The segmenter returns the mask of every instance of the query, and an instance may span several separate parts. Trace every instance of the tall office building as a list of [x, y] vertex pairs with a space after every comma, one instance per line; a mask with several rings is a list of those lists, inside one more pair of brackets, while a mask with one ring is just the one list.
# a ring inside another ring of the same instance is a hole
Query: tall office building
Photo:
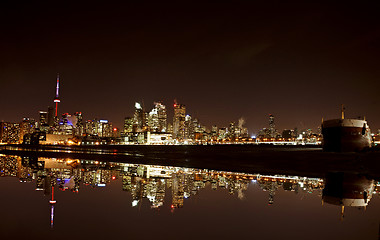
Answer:
[[274, 117], [271, 113], [269, 116], [269, 125], [270, 137], [275, 138], [273, 137], [277, 137], [276, 136], [275, 124]]
[[230, 122], [229, 129], [228, 127], [229, 137], [231, 138], [235, 138], [236, 136], [235, 137], [236, 123], [234, 122]]
[[217, 126], [215, 125], [214, 124], [211, 128], [211, 135], [214, 139], [215, 137], [214, 141], [218, 136], [218, 130], [219, 130]]
[[50, 127], [54, 126], [54, 115], [55, 117], [54, 108], [50, 106], [49, 105], [47, 114], [48, 116], [47, 123], [49, 126]]
[[158, 116], [158, 112], [156, 108], [154, 108], [149, 112], [148, 119], [148, 125], [150, 129], [151, 132], [159, 132], [159, 127]]
[[24, 140], [23, 139], [26, 134], [30, 134], [34, 133], [37, 126], [37, 124], [35, 120], [30, 118], [23, 118], [22, 122], [20, 124], [20, 135], [19, 133], [20, 142]]
[[142, 131], [142, 130], [145, 125], [145, 118], [143, 109], [140, 103], [136, 102], [135, 105], [134, 122], [134, 126], [135, 124], [138, 132]]
[[59, 127], [59, 131], [62, 135], [63, 134], [69, 135], [74, 134], [74, 129], [77, 122], [77, 121], [76, 117], [71, 115], [67, 113], [63, 114], [62, 115], [61, 122], [60, 122]]
[[158, 117], [158, 131], [161, 132], [167, 132], [167, 117], [166, 106], [159, 102], [157, 103], [155, 103], [155, 108], [157, 109]]
[[83, 117], [81, 112], [77, 112], [73, 115], [76, 117], [75, 134], [77, 136], [83, 136], [84, 132]]
[[43, 132], [47, 132], [49, 130], [48, 119], [48, 112], [44, 111], [39, 111], [39, 117], [38, 128]]
[[129, 133], [133, 132], [134, 118], [130, 117], [126, 117], [124, 120], [124, 133]]
[[48, 112], [44, 111], [39, 111], [39, 124], [40, 126], [43, 125], [47, 124], [48, 116]]
[[192, 119], [190, 115], [186, 115], [185, 118], [185, 137], [183, 138], [188, 139], [193, 139], [194, 137], [194, 129]]
[[106, 120], [101, 120], [95, 119], [91, 121], [91, 120], [86, 121], [85, 126], [86, 134], [101, 137], [113, 137], [113, 127], [111, 123]]
[[185, 137], [185, 118], [186, 110], [185, 105], [175, 103], [174, 106], [173, 128], [173, 138], [177, 138], [179, 140], [183, 140]]
[[156, 102], [154, 108], [149, 112], [148, 121], [148, 127], [149, 125], [151, 131], [154, 132], [166, 132], [167, 128], [166, 130], [167, 119], [166, 108], [162, 103]]

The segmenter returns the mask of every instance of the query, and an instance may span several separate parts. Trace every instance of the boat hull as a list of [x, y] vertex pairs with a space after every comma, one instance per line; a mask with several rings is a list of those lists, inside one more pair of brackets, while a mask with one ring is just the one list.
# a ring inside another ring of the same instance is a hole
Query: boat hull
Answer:
[[322, 127], [323, 142], [322, 143], [324, 151], [335, 152], [355, 152], [362, 151], [371, 147], [372, 143], [370, 131], [367, 122], [363, 120], [349, 119], [339, 119], [335, 120], [331, 120], [323, 122]]

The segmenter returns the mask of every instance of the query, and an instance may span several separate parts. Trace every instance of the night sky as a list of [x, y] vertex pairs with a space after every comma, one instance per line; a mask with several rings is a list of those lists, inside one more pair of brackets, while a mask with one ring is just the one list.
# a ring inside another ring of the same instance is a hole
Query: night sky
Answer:
[[353, 5], [312, 4], [308, 2], [287, 4], [274, 2], [259, 5], [251, 2], [179, 1], [180, 5], [137, 1], [122, 5], [112, 4], [105, 1], [78, 4], [74, 1], [54, 1], [54, 3], [18, 3], [0, 6], [1, 33], [0, 42], [0, 121], [20, 122], [23, 117], [38, 118], [38, 111], [47, 109], [53, 102], [57, 72], [61, 77], [61, 96], [60, 113], [82, 111], [84, 119], [105, 118], [121, 128], [124, 117], [133, 115], [135, 101], [144, 102], [146, 110], [151, 110], [154, 101], [163, 101], [169, 109], [169, 123], [171, 119], [174, 99], [186, 105], [188, 113], [209, 127], [214, 123], [221, 127], [242, 117], [246, 118], [246, 125], [251, 133], [268, 126], [268, 114], [274, 114], [277, 129], [299, 127], [316, 129], [320, 124], [321, 120], [340, 117], [340, 104], [346, 104], [346, 117], [366, 116], [373, 133], [380, 127], [379, 95], [380, 83], [380, 28], [379, 5], [357, 2]]

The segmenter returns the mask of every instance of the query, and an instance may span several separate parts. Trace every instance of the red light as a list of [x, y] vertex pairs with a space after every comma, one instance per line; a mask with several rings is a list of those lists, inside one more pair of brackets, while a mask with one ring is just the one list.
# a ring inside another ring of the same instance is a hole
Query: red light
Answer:
[[117, 131], [117, 128], [114, 128], [113, 131]]
[[174, 208], [174, 205], [171, 205], [171, 208]]
[[112, 176], [112, 180], [115, 180], [117, 178], [114, 176]]

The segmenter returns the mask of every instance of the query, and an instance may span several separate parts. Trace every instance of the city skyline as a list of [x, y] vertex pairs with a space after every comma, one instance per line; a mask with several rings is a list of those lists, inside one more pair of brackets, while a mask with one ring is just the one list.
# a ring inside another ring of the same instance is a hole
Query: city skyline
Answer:
[[[47, 111], [43, 110], [39, 110], [39, 119], [28, 116], [23, 118], [21, 122], [11, 122], [2, 120], [1, 135], [2, 141], [7, 142], [13, 142], [16, 140], [25, 143], [24, 134], [35, 134], [41, 139], [46, 139], [39, 133], [62, 134], [73, 137], [86, 138], [79, 141], [87, 139], [86, 137], [96, 136], [102, 138], [113, 137], [111, 138], [124, 137], [129, 138], [128, 142], [132, 141], [138, 143], [164, 144], [157, 139], [162, 137], [170, 141], [174, 140], [188, 144], [187, 140], [216, 141], [224, 140], [231, 141], [241, 139], [244, 141], [249, 138], [258, 139], [262, 142], [271, 141], [294, 141], [295, 139], [310, 142], [314, 144], [320, 141], [321, 133], [321, 125], [314, 129], [307, 127], [299, 128], [280, 129], [276, 128], [276, 122], [273, 114], [268, 114], [269, 124], [254, 132], [250, 132], [245, 126], [246, 120], [242, 117], [237, 120], [230, 120], [226, 126], [219, 126], [214, 124], [210, 127], [205, 125], [197, 117], [186, 111], [186, 105], [178, 103], [177, 99], [174, 99], [173, 110], [173, 122], [168, 121], [168, 110], [161, 100], [153, 102], [153, 107], [150, 111], [144, 103], [135, 102], [135, 113], [124, 118], [123, 126], [117, 126], [107, 119], [96, 117], [92, 119], [84, 120], [82, 112], [68, 113], [60, 113], [58, 109], [58, 103], [60, 103], [59, 90], [60, 77], [58, 72], [56, 80], [56, 87], [54, 100], [55, 108], [48, 106]], [[144, 141], [142, 142], [132, 135], [144, 133], [155, 133], [156, 137], [150, 138], [149, 135], [143, 134]], [[341, 107], [341, 117], [344, 118], [345, 108], [343, 104]], [[379, 130], [375, 130], [372, 136], [379, 134]], [[32, 139], [28, 140], [28, 145], [34, 141]], [[66, 144], [73, 140], [65, 139]], [[90, 141], [86, 144], [94, 144], [95, 142]], [[360, 120], [366, 116], [358, 116]]]
[[[24, 117], [36, 117], [39, 110], [45, 111], [52, 103], [56, 74], [60, 72], [60, 113], [84, 112], [85, 119], [104, 118], [113, 122], [117, 127], [122, 128], [124, 118], [134, 112], [133, 102], [144, 102], [150, 110], [154, 102], [161, 101], [167, 106], [172, 106], [174, 99], [186, 105], [186, 110], [201, 120], [207, 126], [227, 126], [230, 121], [243, 117], [250, 132], [257, 132], [268, 124], [268, 114], [275, 115], [277, 129], [311, 128], [316, 130], [322, 119], [340, 118], [340, 104], [346, 104], [346, 117], [365, 116], [373, 132], [380, 128], [379, 100], [378, 95], [380, 73], [376, 64], [379, 53], [380, 26], [375, 4], [368, 4], [339, 6], [307, 3], [280, 4], [276, 5], [237, 2], [216, 4], [206, 3], [185, 6], [144, 4], [106, 5], [92, 5], [64, 3], [60, 5], [17, 4], [5, 6], [2, 16], [4, 38], [0, 39], [2, 52], [0, 76], [0, 101], [4, 103], [0, 121], [18, 122]], [[172, 118], [171, 108], [168, 112], [168, 119]]]
[[[39, 118], [37, 114], [33, 114], [30, 116], [23, 116], [22, 119], [28, 118], [37, 120], [45, 117], [48, 121], [48, 115], [50, 119], [53, 115], [57, 118], [56, 121], [61, 121], [64, 115], [70, 115], [71, 112], [60, 112], [58, 106], [58, 102], [60, 106], [61, 104], [59, 91], [60, 87], [60, 76], [58, 72], [56, 78], [55, 96], [52, 104], [48, 105], [47, 109], [39, 109]], [[182, 117], [184, 122], [185, 116], [190, 116], [188, 112], [185, 111], [186, 105], [182, 104], [178, 104], [177, 98], [175, 98], [169, 106], [173, 106], [169, 111], [165, 110], [165, 123], [167, 118], [173, 118], [173, 130], [176, 131], [174, 126], [175, 124], [175, 111], [178, 106], [183, 107], [183, 115]], [[153, 113], [148, 111], [149, 107], [145, 107], [153, 105], [152, 111], [156, 111], [157, 115], [157, 104], [160, 104], [165, 109], [166, 105], [163, 104], [163, 101], [155, 101], [151, 104], [145, 104], [144, 100], [140, 101], [135, 101], [135, 109], [137, 108], [141, 109], [141, 115], [145, 109], [147, 115]], [[113, 123], [121, 123], [113, 126], [121, 130], [125, 127], [125, 122], [121, 122], [120, 120], [113, 121], [109, 121]], [[97, 113], [94, 118], [87, 118], [88, 120], [93, 119], [105, 119], [110, 120], [105, 114], [101, 114]], [[260, 126], [255, 131], [251, 131], [251, 135], [256, 136], [258, 132], [262, 129], [268, 127], [266, 122], [266, 125]], [[1, 118], [0, 122], [20, 122], [20, 119], [13, 121], [8, 121]], [[223, 122], [226, 122], [226, 126], [232, 122], [234, 122], [237, 120], [223, 120]], [[239, 121], [243, 120], [245, 124], [246, 122], [245, 118], [242, 115], [239, 119]], [[216, 126], [216, 124], [211, 123], [211, 126], [206, 126], [209, 130], [214, 126]], [[301, 122], [301, 126], [304, 129], [312, 129], [308, 126], [304, 126]], [[135, 113], [129, 113], [125, 115], [124, 120], [130, 115], [137, 114]], [[284, 128], [284, 130], [298, 128], [298, 125], [293, 128]], [[273, 114], [267, 114], [269, 117], [269, 119], [273, 118]], [[82, 114], [82, 111], [75, 111], [74, 115], [78, 113]], [[317, 131], [320, 126], [318, 126], [313, 129]], [[41, 114], [47, 114], [46, 116], [42, 117]], [[268, 128], [272, 128], [271, 123], [270, 123]], [[270, 122], [274, 120], [272, 119]], [[184, 126], [181, 127], [184, 128]]]

